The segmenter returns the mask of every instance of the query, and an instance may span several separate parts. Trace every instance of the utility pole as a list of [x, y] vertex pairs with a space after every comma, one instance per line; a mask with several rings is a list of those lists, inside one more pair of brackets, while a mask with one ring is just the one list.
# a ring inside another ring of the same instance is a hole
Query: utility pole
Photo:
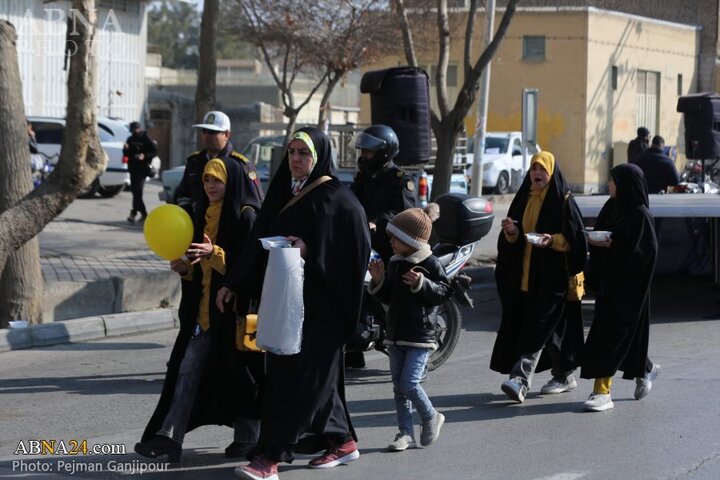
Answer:
[[[491, 71], [491, 65], [492, 61], [490, 61], [485, 68], [482, 74], [481, 81], [481, 96], [478, 103], [478, 110], [475, 134], [474, 135], [474, 149], [473, 164], [471, 184], [471, 195], [478, 196], [482, 194], [483, 163], [485, 148], [485, 143], [487, 123], [487, 115], [489, 100], [489, 95]], [[489, 46], [492, 40], [494, 33], [494, 21], [496, 6], [496, 0], [487, 0], [485, 13], [486, 17], [485, 40], [485, 49]]]

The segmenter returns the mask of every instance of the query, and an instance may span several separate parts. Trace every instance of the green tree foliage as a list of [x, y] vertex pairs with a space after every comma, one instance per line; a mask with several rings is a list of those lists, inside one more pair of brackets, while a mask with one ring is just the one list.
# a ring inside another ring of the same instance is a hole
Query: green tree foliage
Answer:
[[[148, 14], [148, 43], [162, 55], [164, 67], [174, 68], [197, 69], [199, 57], [200, 28], [202, 11], [194, 3], [166, 0], [152, 2]], [[255, 46], [239, 38], [225, 34], [227, 29], [232, 27], [232, 20], [227, 21], [228, 15], [232, 19], [233, 13], [232, 5], [227, 2], [220, 1], [221, 21], [218, 26], [217, 58], [255, 58]]]
[[200, 13], [194, 5], [184, 2], [164, 0], [152, 3], [148, 12], [148, 43], [162, 55], [164, 66], [171, 68], [182, 68], [193, 69], [197, 68], [199, 56]]

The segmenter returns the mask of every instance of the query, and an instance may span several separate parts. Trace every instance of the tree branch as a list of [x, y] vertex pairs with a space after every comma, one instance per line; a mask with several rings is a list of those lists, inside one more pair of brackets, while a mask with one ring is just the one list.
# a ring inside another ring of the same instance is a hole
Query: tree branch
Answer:
[[391, 0], [395, 8], [397, 19], [401, 29], [406, 60], [410, 66], [418, 67], [418, 63], [415, 51], [412, 33], [407, 16], [403, 0]]

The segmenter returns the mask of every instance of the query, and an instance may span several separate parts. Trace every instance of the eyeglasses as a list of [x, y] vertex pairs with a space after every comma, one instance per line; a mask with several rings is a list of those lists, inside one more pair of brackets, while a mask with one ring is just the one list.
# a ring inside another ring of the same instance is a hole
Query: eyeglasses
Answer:
[[202, 134], [211, 135], [216, 135], [223, 132], [204, 128], [202, 128], [201, 131]]

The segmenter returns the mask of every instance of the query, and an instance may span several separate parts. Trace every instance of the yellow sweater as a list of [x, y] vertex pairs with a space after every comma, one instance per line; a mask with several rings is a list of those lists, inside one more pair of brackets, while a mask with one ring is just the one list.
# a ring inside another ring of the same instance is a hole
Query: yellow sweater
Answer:
[[[522, 220], [523, 231], [527, 233], [531, 232], [535, 232], [536, 225], [543, 202], [549, 186], [547, 186], [541, 190], [531, 189]], [[523, 266], [521, 282], [521, 290], [525, 292], [529, 291], [529, 272], [532, 253], [534, 247], [527, 241], [525, 248], [523, 259]], [[570, 250], [569, 244], [562, 233], [557, 233], [552, 235], [552, 242], [549, 248], [561, 252], [566, 252]], [[505, 234], [507, 240], [511, 243], [516, 243], [519, 231], [512, 235]]]
[[[225, 254], [224, 250], [216, 244], [218, 229], [223, 202], [218, 202], [212, 202], [206, 210], [204, 232], [212, 241], [214, 249], [211, 255], [201, 260], [200, 265], [203, 274], [202, 281], [202, 291], [197, 318], [197, 322], [205, 332], [209, 328], [210, 310], [211, 294], [212, 271], [214, 270], [224, 276], [226, 272]], [[191, 269], [189, 274], [183, 278], [186, 280], [192, 280], [192, 274], [193, 270]]]

